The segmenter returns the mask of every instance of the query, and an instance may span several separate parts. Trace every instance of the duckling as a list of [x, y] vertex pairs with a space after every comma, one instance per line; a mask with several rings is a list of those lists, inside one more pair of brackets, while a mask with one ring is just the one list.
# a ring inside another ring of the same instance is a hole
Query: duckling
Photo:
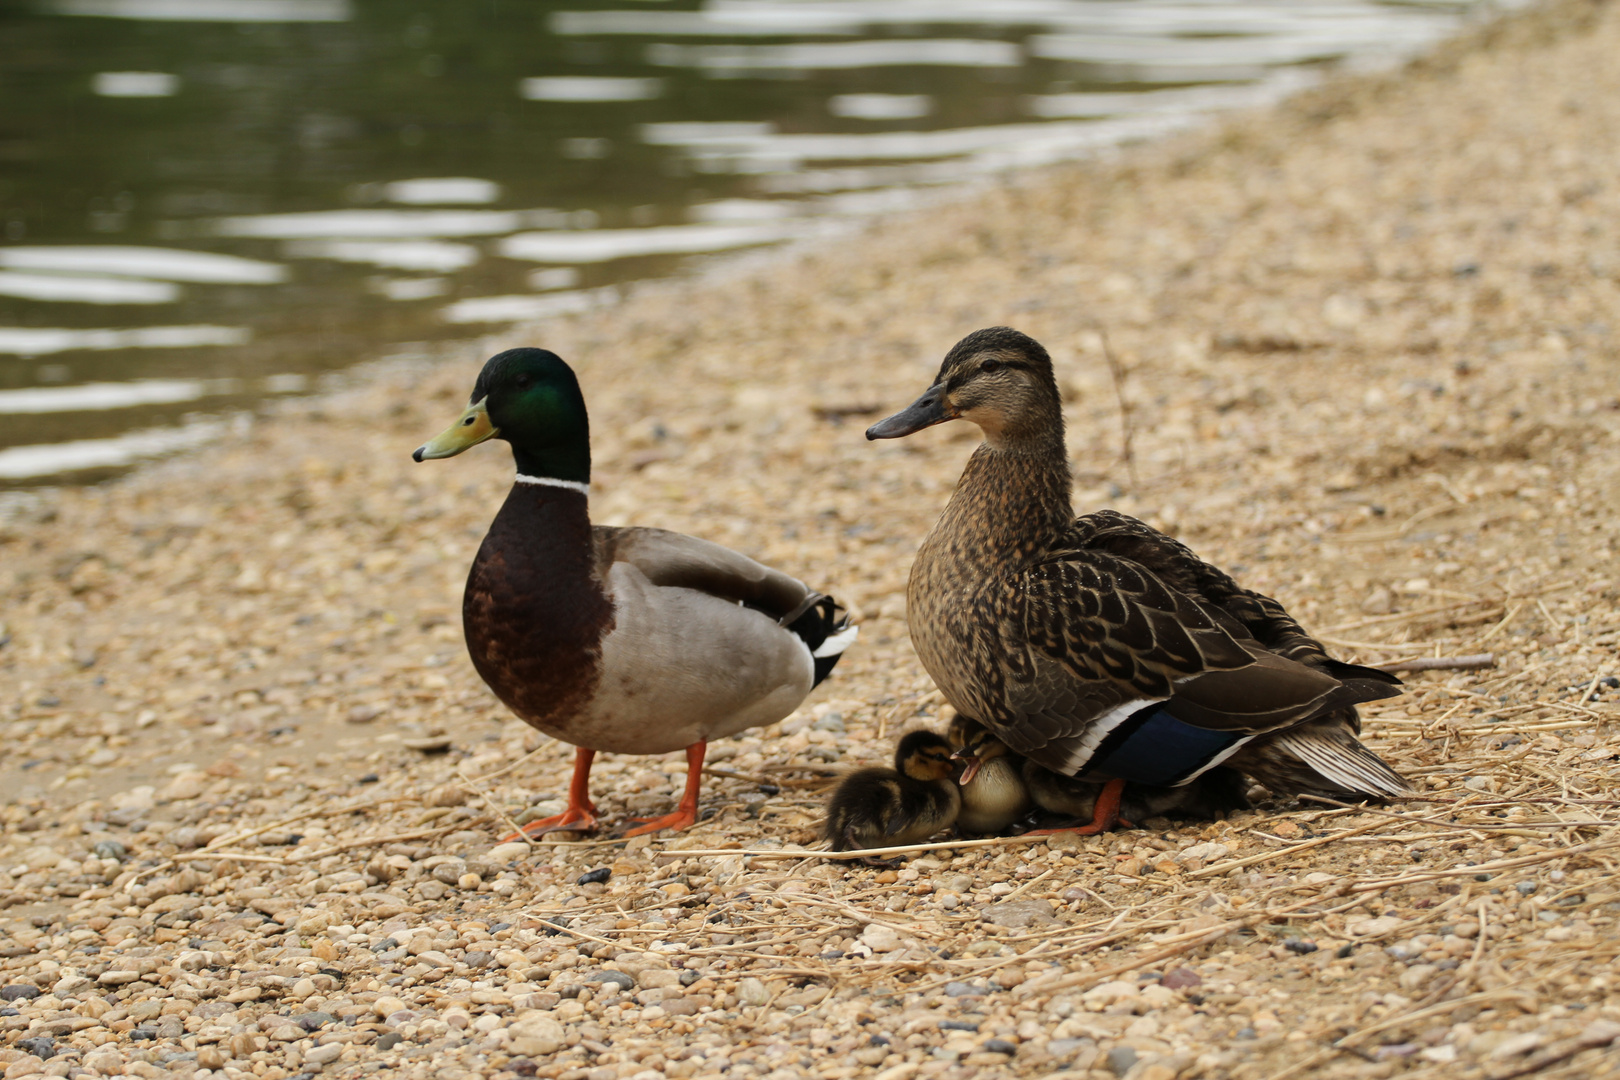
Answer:
[[952, 718], [947, 730], [947, 738], [955, 749], [954, 757], [966, 763], [959, 779], [962, 805], [955, 824], [961, 832], [981, 835], [1000, 834], [1032, 809], [1032, 801], [1021, 772], [1025, 760], [1010, 751], [1004, 743], [976, 720], [959, 713]]
[[918, 657], [951, 706], [978, 719], [1014, 750], [1059, 774], [1105, 783], [1089, 832], [1114, 826], [1126, 783], [1182, 787], [1223, 762], [1281, 794], [1316, 793], [1356, 800], [1410, 795], [1412, 786], [1359, 741], [1359, 703], [1397, 696], [1400, 680], [1381, 671], [1337, 661], [1275, 600], [1244, 588], [1175, 539], [1112, 509], [1075, 516], [1061, 402], [1050, 356], [1038, 342], [1008, 327], [970, 333], [948, 352], [932, 384], [912, 405], [867, 429], [867, 439], [899, 438], [960, 418], [981, 428], [985, 441], [974, 451], [939, 520], [921, 544], [909, 574], [907, 619]]
[[920, 842], [955, 823], [962, 801], [957, 784], [951, 779], [955, 769], [950, 742], [933, 731], [921, 730], [909, 733], [897, 743], [893, 769], [873, 766], [854, 771], [843, 779], [829, 800], [825, 834], [835, 851], [895, 846]]
[[554, 352], [519, 347], [488, 359], [474, 386], [469, 405], [451, 427], [414, 452], [417, 461], [452, 457], [490, 438], [509, 443], [517, 468], [515, 483], [485, 537], [468, 575], [463, 604], [465, 638], [475, 668], [503, 704], [537, 730], [576, 747], [574, 770], [564, 813], [524, 826], [530, 836], [553, 830], [590, 831], [598, 825], [588, 779], [596, 752], [657, 755], [685, 749], [688, 769], [684, 794], [673, 813], [638, 823], [626, 836], [687, 828], [696, 821], [706, 743], [786, 718], [827, 675], [858, 633], [835, 600], [787, 574], [706, 540], [655, 528], [594, 526], [589, 516], [590, 440], [585, 400], [574, 371]]
[[[1169, 787], [1131, 783], [1124, 786], [1119, 807], [1119, 824], [1126, 827], [1159, 816], [1181, 819], [1210, 819], [1222, 813], [1247, 807], [1246, 780], [1237, 770], [1217, 765], [1183, 786]], [[1102, 782], [1081, 780], [1053, 772], [1025, 758], [1021, 778], [1033, 802], [1042, 810], [1067, 817], [1082, 825], [1093, 820], [1099, 800], [1107, 785]], [[1070, 826], [1033, 830], [1039, 834], [1066, 831]]]

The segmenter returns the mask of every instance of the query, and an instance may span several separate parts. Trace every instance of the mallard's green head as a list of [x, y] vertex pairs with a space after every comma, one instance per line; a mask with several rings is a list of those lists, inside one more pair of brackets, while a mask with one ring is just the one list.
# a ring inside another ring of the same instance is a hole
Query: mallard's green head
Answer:
[[932, 385], [914, 404], [867, 429], [867, 439], [899, 438], [958, 417], [977, 424], [992, 444], [1015, 442], [1033, 436], [1049, 437], [1051, 431], [1062, 432], [1061, 402], [1049, 354], [1036, 340], [1008, 327], [994, 327], [974, 332], [961, 340], [947, 354]]
[[450, 427], [414, 452], [414, 460], [450, 457], [492, 437], [510, 443], [519, 474], [586, 484], [590, 475], [589, 430], [587, 410], [575, 373], [562, 359], [548, 350], [518, 347], [489, 358], [475, 383], [468, 408]]

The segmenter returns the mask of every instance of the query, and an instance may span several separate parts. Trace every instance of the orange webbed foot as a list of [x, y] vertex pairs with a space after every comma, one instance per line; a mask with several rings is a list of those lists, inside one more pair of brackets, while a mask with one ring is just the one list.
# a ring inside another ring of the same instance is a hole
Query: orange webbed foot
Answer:
[[679, 807], [676, 811], [661, 817], [650, 819], [634, 818], [629, 821], [637, 826], [621, 834], [626, 838], [648, 834], [666, 829], [677, 831], [684, 830], [696, 822], [696, 814], [694, 810]]
[[1120, 811], [1125, 780], [1115, 779], [1107, 782], [1098, 796], [1093, 812], [1093, 819], [1089, 823], [1075, 827], [1053, 828], [1034, 830], [1023, 835], [1049, 835], [1059, 833], [1071, 833], [1077, 835], [1094, 835], [1109, 831], [1117, 827], [1136, 828], [1134, 824], [1120, 816]]
[[593, 832], [599, 827], [594, 806], [570, 806], [561, 814], [527, 823], [519, 831], [503, 838], [502, 843], [511, 842], [526, 838], [532, 839], [554, 832], [564, 831], [579, 832]]

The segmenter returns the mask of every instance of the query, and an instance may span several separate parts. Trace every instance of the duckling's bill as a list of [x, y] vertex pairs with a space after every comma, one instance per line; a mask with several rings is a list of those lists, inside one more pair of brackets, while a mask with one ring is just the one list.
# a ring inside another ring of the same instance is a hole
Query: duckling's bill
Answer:
[[978, 773], [983, 766], [983, 762], [977, 757], [968, 752], [967, 747], [953, 753], [952, 758], [963, 762], [962, 770], [958, 778], [959, 785], [964, 787], [968, 785]]
[[957, 414], [947, 397], [945, 386], [937, 382], [908, 407], [882, 420], [868, 428], [865, 433], [868, 440], [899, 438], [955, 418]]
[[414, 451], [413, 459], [417, 461], [452, 457], [499, 434], [499, 430], [494, 426], [488, 413], [486, 397], [468, 406], [458, 419], [445, 430]]

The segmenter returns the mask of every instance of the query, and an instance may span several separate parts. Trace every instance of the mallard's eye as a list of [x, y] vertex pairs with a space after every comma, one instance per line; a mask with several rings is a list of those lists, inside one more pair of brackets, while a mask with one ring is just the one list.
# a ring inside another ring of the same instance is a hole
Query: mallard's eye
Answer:
[[474, 416], [468, 416], [462, 421], [463, 426], [470, 426], [474, 424], [477, 418]]
[[981, 372], [987, 374], [992, 374], [1000, 370], [1003, 366], [1001, 361], [992, 358], [982, 361], [980, 368]]

